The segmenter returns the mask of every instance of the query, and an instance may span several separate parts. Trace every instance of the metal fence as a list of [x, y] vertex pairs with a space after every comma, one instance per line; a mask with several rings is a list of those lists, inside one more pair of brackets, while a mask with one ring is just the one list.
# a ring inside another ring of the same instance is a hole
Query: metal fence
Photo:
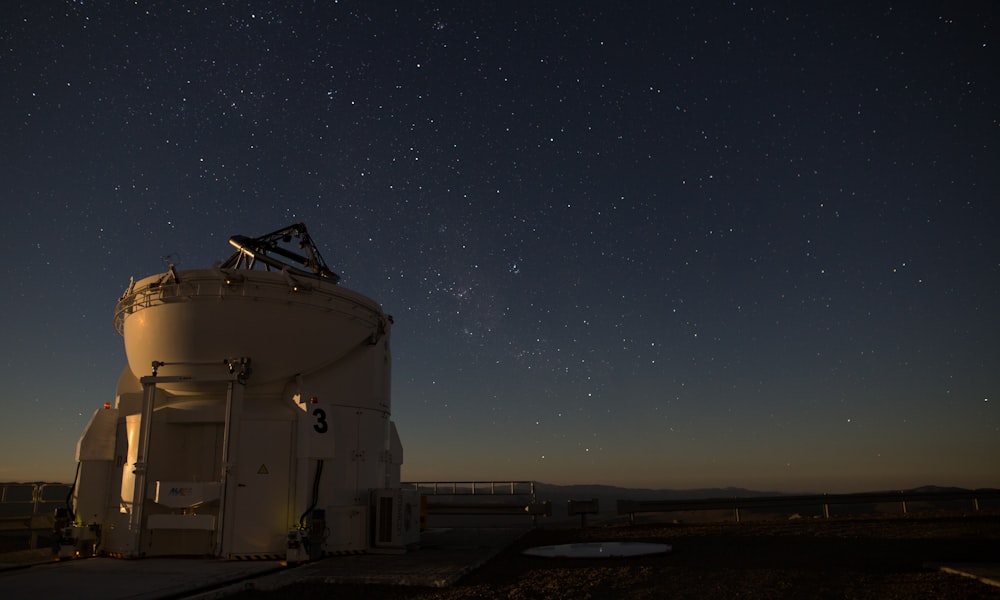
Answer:
[[422, 517], [434, 515], [487, 517], [488, 516], [529, 516], [534, 524], [539, 516], [551, 516], [551, 503], [547, 501], [537, 501], [535, 481], [464, 481], [426, 482], [404, 482], [403, 486], [418, 491], [421, 496]]
[[54, 510], [64, 505], [72, 487], [68, 484], [56, 483], [0, 483], [0, 534], [11, 537], [27, 537], [28, 548], [33, 549], [38, 548], [39, 534], [52, 533], [54, 526]]
[[967, 502], [968, 507], [978, 512], [982, 501], [1000, 500], [1000, 490], [986, 489], [986, 490], [886, 492], [871, 492], [867, 493], [747, 497], [652, 501], [617, 500], [617, 515], [628, 515], [630, 523], [635, 523], [635, 514], [683, 511], [732, 510], [736, 521], [740, 521], [740, 510], [783, 508], [785, 509], [810, 506], [822, 508], [823, 517], [830, 518], [830, 505], [857, 505], [898, 504], [902, 513], [908, 512], [908, 503]]
[[534, 500], [536, 494], [534, 481], [453, 481], [441, 482], [435, 481], [433, 482], [406, 482], [402, 484], [416, 490], [423, 495], [447, 495], [451, 496], [460, 495], [516, 496], [527, 496]]

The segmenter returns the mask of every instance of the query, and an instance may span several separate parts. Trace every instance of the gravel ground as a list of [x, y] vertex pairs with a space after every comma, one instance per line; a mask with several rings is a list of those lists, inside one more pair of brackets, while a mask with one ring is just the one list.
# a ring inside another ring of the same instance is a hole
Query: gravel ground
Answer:
[[[599, 525], [586, 528], [550, 527], [535, 529], [487, 563], [448, 588], [304, 583], [269, 592], [246, 591], [230, 597], [240, 600], [274, 600], [291, 597], [303, 600], [335, 598], [454, 600], [470, 598], [492, 600], [597, 599], [780, 598], [961, 599], [976, 598], [1000, 600], [1000, 588], [937, 569], [940, 564], [990, 563], [1000, 579], [1000, 512], [967, 514], [927, 514], [873, 517], [710, 523], [650, 523], [635, 525]], [[592, 559], [559, 559], [530, 557], [520, 553], [526, 548], [543, 545], [611, 541], [633, 541], [671, 544], [671, 553], [641, 557]], [[48, 550], [4, 553], [9, 562], [23, 554], [27, 562]]]
[[[233, 598], [255, 600], [295, 597], [302, 600], [333, 598], [452, 600], [469, 598], [488, 599], [604, 599], [755, 598], [1000, 599], [1000, 588], [969, 578], [938, 571], [937, 564], [982, 563], [1000, 564], [1000, 514], [926, 515], [868, 518], [804, 519], [734, 523], [595, 526], [585, 529], [537, 528], [501, 554], [448, 588], [359, 585], [298, 584], [272, 592], [246, 591]], [[520, 551], [532, 546], [599, 541], [637, 541], [671, 544], [671, 553], [641, 557], [590, 559], [555, 559], [524, 556]]]

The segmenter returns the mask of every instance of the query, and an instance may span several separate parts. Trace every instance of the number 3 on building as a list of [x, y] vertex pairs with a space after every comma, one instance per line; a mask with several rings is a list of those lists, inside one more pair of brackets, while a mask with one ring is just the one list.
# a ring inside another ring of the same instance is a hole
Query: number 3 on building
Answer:
[[317, 408], [311, 413], [316, 417], [317, 421], [313, 426], [313, 429], [318, 433], [322, 434], [328, 432], [328, 424], [326, 420], [326, 414], [324, 410], [320, 408]]

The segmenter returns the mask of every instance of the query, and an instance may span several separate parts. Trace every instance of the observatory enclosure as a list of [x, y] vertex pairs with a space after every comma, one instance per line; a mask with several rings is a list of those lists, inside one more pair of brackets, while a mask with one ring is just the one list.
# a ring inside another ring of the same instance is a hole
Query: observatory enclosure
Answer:
[[[128, 362], [119, 379], [115, 400], [96, 412], [77, 445], [78, 474], [60, 554], [99, 552], [116, 556], [207, 555], [234, 558], [279, 557], [299, 561], [326, 553], [402, 549], [419, 536], [417, 495], [400, 487], [401, 444], [390, 415], [390, 319], [374, 300], [338, 285], [339, 277], [327, 268], [302, 223], [256, 238], [234, 236], [230, 241], [238, 251], [216, 268], [166, 271], [131, 283], [119, 301], [114, 322], [123, 338]], [[299, 252], [284, 247], [295, 238]]]

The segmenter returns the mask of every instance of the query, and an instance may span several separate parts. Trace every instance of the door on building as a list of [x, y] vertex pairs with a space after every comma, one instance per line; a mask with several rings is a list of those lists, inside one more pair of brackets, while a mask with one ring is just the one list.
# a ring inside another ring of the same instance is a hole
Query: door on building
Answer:
[[291, 466], [292, 421], [247, 420], [242, 422], [240, 435], [239, 452], [235, 459], [237, 480], [235, 495], [231, 554], [244, 555], [282, 553], [286, 551], [290, 500], [292, 493]]

